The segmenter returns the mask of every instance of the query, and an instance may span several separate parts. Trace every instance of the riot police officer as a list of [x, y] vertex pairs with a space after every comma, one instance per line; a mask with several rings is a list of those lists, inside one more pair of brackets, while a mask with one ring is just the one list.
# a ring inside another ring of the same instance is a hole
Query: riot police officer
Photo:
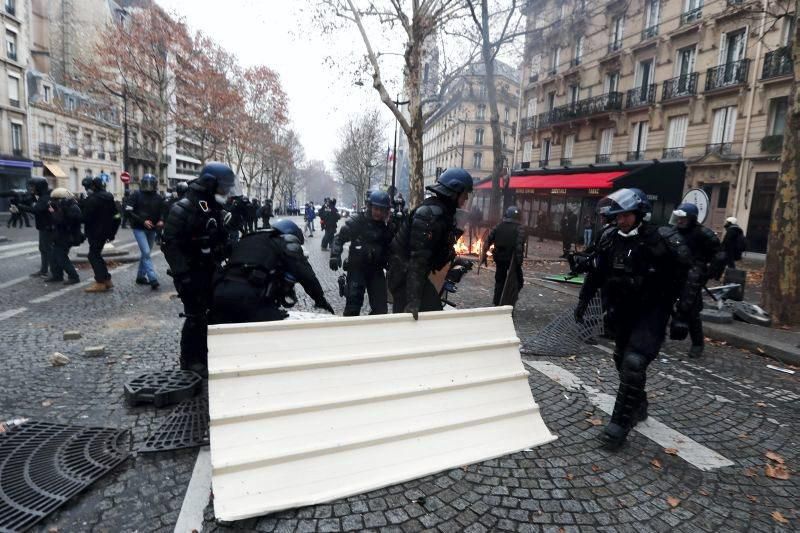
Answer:
[[[494, 244], [493, 260], [496, 266], [494, 295], [493, 302], [495, 306], [500, 305], [501, 296], [509, 273], [517, 277], [519, 288], [523, 285], [522, 265], [526, 235], [525, 231], [520, 227], [521, 217], [521, 212], [515, 205], [507, 208], [503, 221], [491, 230], [484, 247], [485, 252]], [[514, 270], [510, 272], [513, 258]], [[486, 261], [486, 255], [483, 256], [484, 264]]]
[[[689, 203], [682, 203], [674, 210], [670, 221], [682, 236], [692, 255], [693, 263], [698, 271], [700, 277], [699, 286], [704, 285], [710, 279], [718, 279], [725, 269], [726, 257], [722, 250], [720, 240], [714, 232], [698, 222], [699, 209], [696, 205]], [[693, 300], [694, 304], [688, 316], [689, 335], [691, 340], [691, 346], [688, 353], [689, 357], [696, 358], [702, 356], [704, 349], [704, 338], [700, 313], [703, 307], [701, 287], [697, 287], [697, 292]]]
[[455, 219], [456, 211], [465, 205], [473, 187], [472, 176], [465, 170], [458, 167], [444, 170], [433, 185], [426, 188], [434, 194], [427, 198], [409, 215], [400, 228], [392, 243], [388, 282], [393, 298], [393, 312], [410, 312], [417, 320], [419, 311], [440, 311], [442, 307], [438, 289], [428, 277], [433, 273], [448, 270], [455, 258], [454, 244], [463, 232], [457, 228]]
[[617, 226], [604, 232], [593, 258], [584, 264], [590, 265], [575, 311], [575, 319], [581, 322], [592, 297], [598, 290], [602, 290], [608, 307], [606, 311], [614, 326], [616, 347], [613, 360], [619, 373], [620, 383], [611, 420], [600, 436], [603, 442], [613, 449], [621, 446], [635, 423], [647, 418], [647, 402], [645, 389], [647, 367], [657, 355], [665, 337], [666, 327], [671, 315], [675, 301], [679, 300], [671, 326], [671, 338], [685, 338], [688, 332], [686, 321], [696, 291], [691, 290], [697, 278], [690, 278], [691, 254], [679, 233], [669, 228], [658, 229], [644, 220], [651, 209], [645, 194], [633, 189], [621, 189], [608, 196], [610, 202], [606, 214], [616, 216]]
[[50, 208], [50, 196], [47, 179], [35, 176], [28, 179], [27, 184], [28, 193], [33, 196], [34, 200], [32, 204], [18, 204], [14, 209], [23, 212], [29, 212], [34, 215], [35, 226], [38, 231], [38, 245], [41, 261], [39, 270], [30, 276], [47, 278], [53, 254], [53, 220]]
[[162, 249], [170, 268], [169, 272], [184, 306], [185, 321], [182, 330], [180, 364], [181, 368], [194, 370], [202, 375], [207, 376], [207, 315], [211, 298], [213, 275], [228, 253], [228, 235], [225, 224], [230, 215], [222, 209], [236, 185], [236, 177], [232, 169], [223, 163], [211, 162], [202, 168], [198, 178], [190, 182], [186, 196], [177, 202], [170, 211], [164, 228]]
[[113, 195], [105, 190], [105, 185], [101, 177], [84, 178], [84, 185], [89, 195], [82, 201], [80, 206], [83, 217], [84, 231], [89, 244], [87, 258], [93, 270], [95, 282], [84, 290], [89, 293], [105, 292], [114, 287], [102, 252], [105, 243], [114, 239], [121, 221], [121, 216], [116, 207]]
[[345, 242], [350, 242], [349, 254], [344, 266], [347, 276], [346, 301], [344, 316], [359, 316], [363, 303], [365, 290], [367, 291], [372, 315], [388, 313], [387, 288], [384, 270], [388, 264], [389, 249], [393, 235], [388, 222], [391, 205], [391, 198], [386, 192], [374, 191], [369, 196], [367, 213], [358, 213], [348, 219], [336, 236], [331, 249], [330, 268], [335, 271], [342, 267], [342, 253]]
[[336, 232], [338, 222], [341, 216], [336, 206], [336, 198], [330, 198], [327, 207], [323, 207], [320, 211], [320, 216], [323, 227], [324, 233], [321, 245], [321, 250], [327, 250], [329, 246], [333, 244], [333, 240]]
[[274, 222], [271, 229], [246, 234], [233, 246], [230, 259], [215, 277], [210, 316], [210, 322], [214, 324], [283, 320], [288, 314], [281, 307], [291, 307], [296, 300], [293, 287], [295, 282], [299, 283], [314, 301], [315, 307], [334, 313], [333, 309], [326, 299], [322, 288], [302, 249], [304, 240], [302, 230], [293, 222], [287, 219], [279, 219]]

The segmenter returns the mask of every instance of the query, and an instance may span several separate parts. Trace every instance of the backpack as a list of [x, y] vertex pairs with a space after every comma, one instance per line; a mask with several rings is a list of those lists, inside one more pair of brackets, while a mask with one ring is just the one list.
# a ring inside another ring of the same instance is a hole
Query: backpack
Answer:
[[736, 259], [741, 259], [743, 253], [746, 249], [747, 245], [747, 242], [745, 237], [743, 231], [740, 230], [737, 234], [735, 245], [735, 249], [737, 253]]

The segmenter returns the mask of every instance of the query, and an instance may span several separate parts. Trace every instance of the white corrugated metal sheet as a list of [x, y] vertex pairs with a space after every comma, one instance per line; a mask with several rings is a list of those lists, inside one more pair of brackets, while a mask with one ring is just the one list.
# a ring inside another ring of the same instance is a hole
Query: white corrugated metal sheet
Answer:
[[545, 426], [533, 399], [521, 361], [510, 307], [422, 313], [418, 322], [408, 314], [213, 326], [209, 328], [209, 387], [214, 504], [217, 519], [231, 521], [347, 496], [509, 453], [556, 439]]

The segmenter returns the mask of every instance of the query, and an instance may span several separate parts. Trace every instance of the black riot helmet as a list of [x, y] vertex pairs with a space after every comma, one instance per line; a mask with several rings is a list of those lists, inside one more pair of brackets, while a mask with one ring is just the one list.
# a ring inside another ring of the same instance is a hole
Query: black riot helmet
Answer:
[[182, 198], [186, 193], [189, 189], [189, 186], [187, 182], [183, 181], [181, 181], [176, 185], [175, 190], [176, 193], [178, 198]]
[[140, 184], [140, 190], [144, 192], [155, 192], [157, 189], [158, 180], [155, 175], [149, 173], [144, 175], [141, 179]]
[[304, 238], [303, 231], [292, 221], [288, 219], [278, 219], [270, 224], [273, 230], [282, 235], [293, 235], [299, 240], [300, 244], [304, 244]]
[[504, 218], [509, 221], [516, 222], [521, 222], [521, 212], [518, 207], [514, 206], [509, 206], [506, 210]]
[[29, 193], [41, 196], [47, 193], [48, 189], [48, 183], [46, 179], [42, 177], [34, 176], [27, 180], [27, 188]]
[[92, 190], [93, 182], [93, 178], [88, 176], [84, 178], [83, 179], [81, 183], [83, 187], [87, 192], [91, 192]]
[[204, 166], [201, 170], [198, 178], [192, 181], [191, 188], [208, 195], [213, 195], [219, 204], [223, 206], [228, 197], [235, 196], [236, 177], [233, 171], [228, 165], [218, 162], [210, 162]]
[[466, 192], [468, 193], [472, 192], [473, 186], [473, 180], [471, 175], [465, 170], [461, 168], [450, 168], [441, 173], [437, 179], [435, 184], [426, 188], [439, 195], [455, 199], [462, 193]]
[[388, 193], [381, 191], [374, 191], [369, 193], [368, 200], [368, 204], [373, 207], [383, 208], [388, 209], [391, 207], [391, 199]]
[[92, 179], [91, 184], [94, 191], [100, 191], [105, 190], [106, 186], [106, 182], [104, 181], [102, 177], [98, 176], [93, 178]]

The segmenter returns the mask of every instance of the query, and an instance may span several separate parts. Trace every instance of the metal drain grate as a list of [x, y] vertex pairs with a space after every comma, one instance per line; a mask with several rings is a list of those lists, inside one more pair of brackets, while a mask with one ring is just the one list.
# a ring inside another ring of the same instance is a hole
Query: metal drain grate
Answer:
[[209, 443], [209, 427], [208, 400], [206, 395], [202, 394], [187, 400], [179, 404], [154, 433], [150, 435], [138, 451], [143, 453], [182, 449], [206, 445]]
[[202, 382], [202, 378], [194, 372], [187, 370], [175, 369], [144, 374], [133, 379], [124, 385], [126, 399], [131, 406], [144, 403], [151, 403], [157, 407], [161, 407], [177, 403], [195, 396], [200, 389]]
[[524, 344], [523, 353], [534, 355], [561, 356], [567, 356], [575, 354], [583, 350], [585, 341], [596, 336], [603, 335], [603, 312], [600, 297], [596, 295], [591, 301], [584, 316], [584, 320], [582, 324], [575, 321], [572, 308], [559, 316], [541, 331], [528, 343]]
[[129, 457], [129, 442], [128, 431], [106, 428], [73, 426], [32, 421], [15, 426], [8, 426], [0, 436], [0, 531], [25, 531]]

